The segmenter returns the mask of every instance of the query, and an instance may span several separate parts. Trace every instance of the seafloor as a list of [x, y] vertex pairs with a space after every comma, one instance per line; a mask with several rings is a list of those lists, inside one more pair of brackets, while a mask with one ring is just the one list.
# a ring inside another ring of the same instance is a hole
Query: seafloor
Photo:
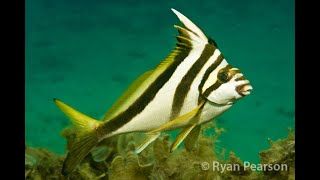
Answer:
[[[263, 0], [259, 1], [251, 0], [240, 1], [236, 0], [163, 1], [130, 0], [124, 1], [108, 1], [96, 0], [92, 1], [76, 0], [26, 0], [26, 72], [25, 76], [26, 84], [25, 92], [26, 98], [25, 108], [26, 130], [25, 139], [28, 147], [37, 148], [44, 148], [61, 155], [65, 154], [66, 141], [59, 133], [71, 123], [52, 102], [52, 98], [58, 98], [84, 113], [96, 118], [100, 118], [117, 98], [136, 77], [145, 71], [151, 69], [166, 57], [175, 45], [177, 32], [173, 25], [181, 23], [169, 8], [174, 8], [184, 14], [192, 20], [217, 42], [220, 50], [224, 55], [229, 63], [241, 69], [254, 88], [251, 94], [238, 102], [228, 111], [216, 120], [217, 124], [226, 130], [216, 142], [216, 152], [232, 151], [242, 160], [259, 163], [259, 151], [269, 148], [268, 137], [274, 140], [287, 138], [287, 127], [295, 129], [294, 48], [295, 43], [294, 34], [294, 0]], [[206, 134], [216, 134], [213, 130], [209, 130]], [[177, 133], [173, 131], [172, 136]]]
[[[121, 180], [174, 179], [203, 180], [201, 179], [214, 180], [258, 180], [262, 179], [273, 180], [295, 180], [295, 134], [290, 129], [286, 139], [275, 141], [269, 140], [269, 149], [259, 152], [260, 159], [259, 163], [243, 160], [236, 156], [234, 152], [229, 152], [226, 159], [226, 151], [217, 154], [215, 143], [223, 132], [223, 128], [219, 128], [213, 123], [209, 123], [202, 128], [198, 142], [194, 148], [187, 150], [182, 148], [170, 153], [170, 135], [164, 134], [137, 156], [134, 152], [140, 137], [137, 133], [126, 134], [110, 138], [103, 141], [93, 149], [73, 172], [65, 176], [61, 174], [63, 163], [65, 156], [61, 156], [42, 148], [33, 148], [26, 145], [25, 152], [25, 179], [36, 179], [34, 180], [49, 179], [84, 180], [101, 179], [105, 180], [112, 179]], [[75, 141], [75, 130], [73, 126], [69, 126], [62, 131], [61, 135], [65, 137], [68, 141], [67, 150]], [[215, 130], [215, 135], [207, 135], [206, 131], [210, 131]]]

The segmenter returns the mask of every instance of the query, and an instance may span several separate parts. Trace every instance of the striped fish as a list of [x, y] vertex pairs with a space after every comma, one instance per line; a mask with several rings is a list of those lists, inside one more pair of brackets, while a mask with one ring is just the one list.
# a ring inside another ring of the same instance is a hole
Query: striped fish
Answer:
[[198, 137], [201, 125], [214, 119], [230, 108], [236, 101], [249, 94], [252, 87], [239, 69], [234, 67], [229, 64], [219, 50], [215, 41], [207, 37], [201, 29], [195, 25], [192, 21], [176, 10], [172, 9], [184, 26], [174, 26], [180, 34], [176, 36], [178, 41], [175, 48], [157, 67], [144, 73], [135, 80], [104, 116], [101, 122], [83, 114], [59, 100], [53, 99], [56, 104], [71, 120], [77, 128], [77, 138], [76, 143], [70, 149], [63, 165], [62, 173], [66, 175], [73, 171], [94, 146], [102, 140], [116, 135], [133, 132], [145, 132], [146, 137], [139, 147], [138, 146], [135, 153], [139, 153], [159, 136], [161, 132], [182, 128], [171, 147], [171, 151], [175, 150], [184, 139], [185, 141], [184, 145], [187, 150], [192, 149]]

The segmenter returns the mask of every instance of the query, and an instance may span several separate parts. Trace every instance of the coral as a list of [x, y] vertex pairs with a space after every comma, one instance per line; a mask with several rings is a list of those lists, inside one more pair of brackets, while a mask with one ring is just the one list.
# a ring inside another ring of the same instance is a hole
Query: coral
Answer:
[[[143, 136], [141, 133], [133, 133], [121, 135], [104, 140], [98, 144], [82, 162], [76, 170], [67, 177], [61, 175], [62, 164], [65, 157], [54, 154], [44, 149], [35, 149], [26, 146], [25, 155], [25, 173], [26, 179], [78, 179], [82, 180], [91, 179], [136, 179], [140, 180], [149, 179], [208, 179], [217, 180], [221, 179], [240, 180], [271, 179], [294, 179], [295, 161], [295, 141], [294, 133], [290, 131], [287, 139], [274, 142], [270, 140], [271, 148], [260, 152], [261, 164], [288, 164], [288, 171], [267, 171], [259, 172], [244, 168], [244, 162], [231, 151], [228, 159], [223, 158], [224, 152], [218, 154], [216, 150], [216, 143], [220, 134], [225, 130], [218, 128], [215, 124], [211, 123], [202, 128], [198, 141], [194, 148], [188, 152], [185, 148], [179, 148], [170, 154], [170, 147], [172, 143], [172, 138], [165, 133], [138, 155], [132, 153]], [[207, 161], [211, 167], [213, 162], [217, 162], [221, 164], [228, 164], [240, 166], [238, 170], [225, 170], [225, 171], [209, 169], [204, 166]], [[61, 134], [68, 140], [67, 151], [76, 138], [74, 128], [71, 126], [63, 130]], [[208, 136], [207, 130], [213, 126], [215, 133]]]

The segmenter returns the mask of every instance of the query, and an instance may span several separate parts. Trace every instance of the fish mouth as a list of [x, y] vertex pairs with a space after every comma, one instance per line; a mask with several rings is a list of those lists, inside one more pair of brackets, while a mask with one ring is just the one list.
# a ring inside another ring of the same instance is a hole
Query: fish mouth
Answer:
[[236, 90], [238, 93], [239, 94], [242, 96], [246, 96], [250, 94], [250, 91], [254, 88], [248, 83], [244, 83], [246, 84], [239, 85], [236, 89]]

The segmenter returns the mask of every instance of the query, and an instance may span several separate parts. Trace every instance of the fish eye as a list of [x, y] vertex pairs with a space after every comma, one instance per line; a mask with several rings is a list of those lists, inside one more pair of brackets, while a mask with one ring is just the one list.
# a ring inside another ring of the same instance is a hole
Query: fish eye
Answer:
[[227, 82], [229, 80], [229, 76], [228, 73], [224, 72], [220, 73], [218, 77], [220, 81], [225, 82]]

